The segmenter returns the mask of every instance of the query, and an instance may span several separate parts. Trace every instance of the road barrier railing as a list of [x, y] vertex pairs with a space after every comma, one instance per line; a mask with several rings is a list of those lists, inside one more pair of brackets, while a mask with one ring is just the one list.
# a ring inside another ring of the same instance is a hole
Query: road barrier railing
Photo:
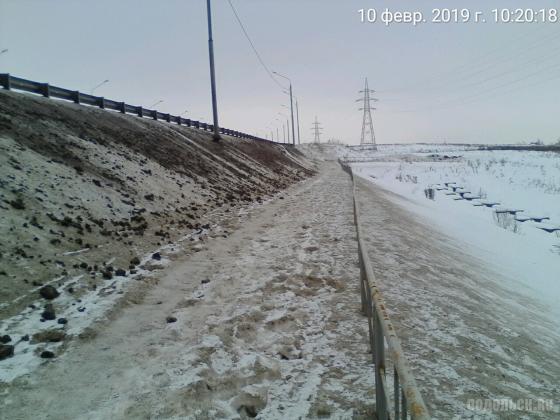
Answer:
[[[110, 110], [117, 111], [123, 114], [133, 114], [141, 118], [146, 117], [155, 120], [203, 130], [213, 132], [213, 125], [206, 123], [161, 112], [113, 100], [55, 86], [45, 83], [36, 82], [13, 76], [8, 73], [0, 73], [0, 86], [7, 90], [18, 90], [41, 95], [48, 98], [56, 98], [71, 101], [77, 104], [84, 104]], [[239, 138], [265, 142], [276, 143], [253, 135], [238, 131], [220, 127], [220, 133], [226, 135]], [[287, 143], [278, 143], [276, 144], [291, 145]]]
[[[354, 221], [357, 233], [360, 273], [361, 302], [362, 312], [368, 319], [369, 339], [375, 371], [376, 415], [378, 420], [403, 419], [426, 420], [430, 417], [407, 362], [394, 328], [390, 320], [383, 297], [377, 283], [363, 238], [359, 208], [357, 201], [356, 184], [351, 167], [339, 160], [343, 169], [348, 172], [352, 180], [353, 196]], [[393, 398], [390, 397], [391, 391], [388, 387], [386, 367], [387, 363], [387, 355], [393, 366]]]

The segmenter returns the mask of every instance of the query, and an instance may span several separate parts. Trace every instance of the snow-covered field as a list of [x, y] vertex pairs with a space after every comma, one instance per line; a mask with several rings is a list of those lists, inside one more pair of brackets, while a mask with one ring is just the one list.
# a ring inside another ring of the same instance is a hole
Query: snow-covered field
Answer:
[[[444, 146], [408, 145], [399, 150], [398, 146], [381, 146], [379, 152], [366, 152], [361, 155], [370, 156], [376, 162], [361, 162], [351, 164], [356, 174], [402, 197], [401, 204], [452, 236], [464, 242], [474, 254], [518, 282], [507, 285], [511, 289], [522, 289], [529, 295], [547, 303], [553, 318], [560, 323], [560, 231], [552, 231], [560, 226], [560, 154], [551, 152], [507, 151], [483, 151], [466, 148]], [[338, 153], [343, 157], [349, 157], [349, 153]], [[434, 194], [433, 199], [426, 197], [430, 192]]]

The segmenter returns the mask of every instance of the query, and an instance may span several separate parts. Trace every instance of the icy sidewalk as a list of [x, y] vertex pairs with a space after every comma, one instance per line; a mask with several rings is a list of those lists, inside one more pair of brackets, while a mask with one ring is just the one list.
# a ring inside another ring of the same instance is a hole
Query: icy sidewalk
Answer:
[[485, 413], [469, 411], [467, 405], [469, 399], [552, 399], [558, 411], [558, 382], [560, 371], [558, 326], [545, 317], [546, 309], [517, 289], [503, 287], [509, 284], [516, 284], [515, 279], [506, 279], [504, 274], [490, 270], [485, 262], [468, 254], [467, 247], [458, 240], [438, 232], [437, 228], [400, 206], [405, 199], [360, 179], [358, 193], [362, 220], [370, 257], [398, 334], [424, 398], [432, 415], [438, 418], [495, 418], [505, 414], [518, 418], [557, 418], [558, 412], [531, 412]]
[[[106, 419], [113, 418], [239, 418], [258, 416], [265, 419], [311, 417], [358, 418], [371, 417], [373, 410], [373, 370], [366, 340], [366, 320], [360, 315], [356, 242], [353, 222], [350, 180], [336, 163], [325, 163], [319, 176], [287, 191], [282, 199], [276, 199], [250, 214], [244, 225], [227, 237], [209, 240], [201, 251], [176, 263], [163, 272], [158, 283], [141, 303], [127, 306], [118, 317], [93, 331], [91, 337], [72, 344], [63, 356], [38, 368], [33, 374], [18, 379], [0, 389], [0, 410], [6, 418]], [[166, 323], [167, 316], [177, 318], [176, 322]]]

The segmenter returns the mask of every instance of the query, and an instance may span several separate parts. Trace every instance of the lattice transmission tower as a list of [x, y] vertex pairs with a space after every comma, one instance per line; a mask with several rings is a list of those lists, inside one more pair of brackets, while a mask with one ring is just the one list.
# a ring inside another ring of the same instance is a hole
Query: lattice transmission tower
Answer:
[[320, 143], [320, 135], [322, 131], [322, 127], [321, 127], [316, 115], [313, 125], [312, 129], [314, 132], [314, 138], [313, 143]]
[[363, 93], [363, 97], [355, 101], [358, 102], [362, 102], [362, 107], [358, 109], [363, 112], [363, 119], [361, 137], [361, 145], [371, 145], [372, 150], [377, 150], [376, 144], [376, 140], [374, 131], [374, 127], [372, 118], [371, 111], [377, 109], [371, 106], [371, 101], [376, 102], [379, 100], [371, 97], [370, 94], [374, 93], [374, 90], [369, 89], [368, 82], [367, 77], [365, 80], [365, 89], [358, 92]]

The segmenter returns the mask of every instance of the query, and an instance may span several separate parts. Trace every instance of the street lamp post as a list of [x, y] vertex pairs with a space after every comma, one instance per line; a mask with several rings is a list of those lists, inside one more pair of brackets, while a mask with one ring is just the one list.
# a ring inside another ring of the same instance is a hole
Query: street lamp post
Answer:
[[214, 141], [218, 142], [221, 138], [219, 130], [217, 105], [216, 92], [215, 69], [214, 59], [213, 40], [212, 35], [211, 4], [211, 0], [207, 0], [207, 9], [209, 45], [209, 60], [210, 66], [211, 88], [212, 103], [213, 117], [213, 123], [214, 133], [213, 137]]
[[150, 108], [152, 108], [165, 101], [161, 100], [159, 100], [154, 103], [155, 104], [150, 105]]
[[[288, 144], [290, 141], [290, 135], [289, 122], [288, 124], [287, 136]], [[291, 109], [286, 105], [282, 104], [280, 105], [288, 110]], [[284, 114], [280, 114], [286, 117], [287, 118], [289, 117]]]
[[[279, 112], [278, 115], [279, 115], [286, 118], [287, 128], [286, 132], [284, 134], [284, 140], [285, 140], [287, 139], [285, 138], [287, 134], [287, 136], [288, 144], [290, 140], [288, 116], [283, 113]], [[282, 125], [284, 131], [286, 127], [284, 124], [285, 123], [281, 120], [279, 120]]]
[[299, 116], [299, 112], [298, 101], [296, 98], [296, 113], [297, 121], [298, 145], [301, 144], [300, 139], [300, 131]]
[[287, 77], [274, 71], [273, 73], [289, 81], [289, 87], [290, 103], [291, 113], [292, 131], [292, 135], [293, 143], [295, 146], [295, 133], [294, 120], [293, 101], [292, 88], [292, 84], [291, 80]]
[[107, 78], [106, 80], [102, 81], [102, 82], [95, 86], [91, 89], [90, 94], [92, 94], [93, 96], [94, 91], [103, 85], [110, 82], [109, 81]]

